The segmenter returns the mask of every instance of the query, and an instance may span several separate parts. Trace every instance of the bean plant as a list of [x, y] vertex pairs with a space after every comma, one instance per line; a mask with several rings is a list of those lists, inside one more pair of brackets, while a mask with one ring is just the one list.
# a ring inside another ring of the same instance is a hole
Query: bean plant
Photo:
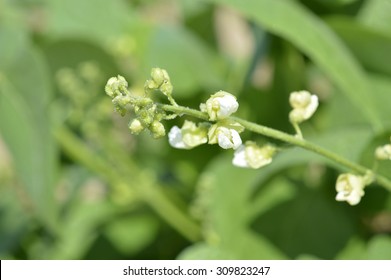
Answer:
[[390, 0], [149, 0], [145, 1], [133, 0], [0, 0], [0, 257], [4, 259], [391, 259], [391, 118], [391, 55]]

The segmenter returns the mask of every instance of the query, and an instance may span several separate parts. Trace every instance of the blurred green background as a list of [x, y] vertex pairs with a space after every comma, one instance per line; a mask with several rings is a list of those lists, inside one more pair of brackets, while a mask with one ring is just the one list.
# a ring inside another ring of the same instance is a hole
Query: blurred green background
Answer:
[[[152, 67], [167, 68], [174, 86], [174, 97], [179, 104], [196, 108], [218, 89], [236, 94], [240, 104], [237, 116], [290, 133], [295, 133], [288, 121], [289, 107], [288, 98], [291, 91], [307, 89], [319, 96], [320, 106], [315, 116], [301, 127], [306, 138], [365, 166], [372, 167], [374, 147], [389, 142], [391, 131], [391, 0], [248, 0], [244, 1], [224, 0], [197, 1], [189, 0], [0, 0], [0, 258], [5, 259], [385, 259], [391, 259], [391, 194], [377, 185], [369, 187], [360, 204], [354, 207], [335, 201], [335, 179], [344, 170], [333, 163], [301, 149], [289, 148], [274, 159], [271, 165], [254, 171], [236, 168], [231, 165], [232, 151], [223, 151], [216, 146], [204, 145], [190, 151], [171, 149], [166, 138], [154, 141], [147, 133], [134, 137], [126, 127], [131, 116], [119, 117], [103, 90], [109, 77], [119, 74], [126, 77], [133, 92], [141, 92]], [[391, 163], [385, 162], [379, 166], [379, 172], [391, 179]], [[274, 141], [246, 132], [242, 136], [243, 140]], [[165, 123], [166, 129], [183, 123], [184, 117]]]

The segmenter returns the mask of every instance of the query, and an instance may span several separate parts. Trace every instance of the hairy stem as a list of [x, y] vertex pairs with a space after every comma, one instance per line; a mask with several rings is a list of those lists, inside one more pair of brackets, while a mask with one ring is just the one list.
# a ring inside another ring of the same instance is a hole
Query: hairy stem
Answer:
[[[295, 136], [264, 126], [257, 124], [235, 117], [229, 117], [230, 120], [238, 122], [248, 130], [253, 132], [291, 144], [316, 153], [337, 163], [342, 166], [351, 170], [359, 174], [365, 175], [374, 171], [349, 160], [335, 153], [317, 145], [302, 138]], [[173, 112], [179, 115], [184, 114], [192, 116], [203, 120], [207, 120], [209, 119], [207, 114], [200, 111], [181, 106], [176, 106], [161, 104], [157, 106], [166, 111]], [[391, 191], [391, 181], [385, 177], [374, 173], [374, 181]]]

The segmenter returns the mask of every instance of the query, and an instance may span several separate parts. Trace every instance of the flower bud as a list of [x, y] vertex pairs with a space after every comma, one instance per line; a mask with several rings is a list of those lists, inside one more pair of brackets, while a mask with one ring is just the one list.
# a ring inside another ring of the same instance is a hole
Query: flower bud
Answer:
[[292, 123], [297, 123], [297, 124], [309, 119], [315, 112], [317, 108], [319, 103], [317, 95], [312, 95], [307, 91], [299, 91], [297, 92], [292, 92], [290, 95], [289, 102], [293, 109], [289, 114], [289, 118]]
[[185, 122], [181, 129], [176, 126], [172, 127], [168, 135], [169, 137], [169, 142], [172, 147], [180, 149], [191, 149], [207, 142], [207, 135], [208, 129], [207, 124], [202, 123], [198, 126], [193, 122], [189, 121], [185, 121]]
[[153, 138], [157, 139], [165, 136], [165, 129], [163, 124], [159, 121], [156, 120], [152, 122], [149, 128], [150, 132], [151, 131]]
[[111, 77], [108, 81], [105, 87], [105, 90], [106, 94], [113, 98], [117, 97], [119, 95], [126, 95], [128, 84], [124, 77], [123, 77], [119, 75], [116, 77]]
[[360, 202], [361, 198], [364, 194], [365, 181], [366, 181], [364, 177], [352, 174], [347, 173], [345, 174], [341, 174], [337, 179], [336, 185], [336, 189], [337, 193], [336, 198], [337, 201], [347, 201], [351, 205], [356, 205]]
[[157, 68], [153, 68], [151, 71], [151, 79], [147, 80], [144, 86], [145, 90], [147, 93], [151, 93], [155, 90], [160, 90], [163, 94], [167, 96], [171, 96], [173, 89], [173, 87], [171, 83], [170, 78], [166, 70], [165, 69]]
[[239, 106], [235, 96], [229, 93], [223, 91], [219, 91], [211, 96], [206, 102], [205, 104], [201, 104], [200, 107], [201, 111], [208, 113], [210, 121], [214, 121], [224, 119], [228, 117], [233, 113], [236, 112]]
[[386, 144], [386, 145], [378, 147], [375, 152], [375, 157], [379, 160], [391, 160], [391, 144]]
[[260, 147], [253, 142], [247, 141], [245, 145], [242, 145], [235, 151], [233, 161], [232, 160], [233, 165], [240, 167], [257, 169], [264, 166], [269, 164], [272, 162], [272, 158], [276, 151], [276, 148], [273, 146], [268, 144], [264, 146]]
[[137, 119], [133, 119], [129, 124], [129, 128], [132, 134], [138, 135], [141, 131], [142, 132], [145, 128], [142, 123], [141, 123], [139, 119], [135, 118]]
[[166, 70], [165, 69], [157, 68], [152, 68], [151, 73], [151, 77], [152, 79], [155, 83], [158, 89], [163, 83], [170, 81], [170, 78]]

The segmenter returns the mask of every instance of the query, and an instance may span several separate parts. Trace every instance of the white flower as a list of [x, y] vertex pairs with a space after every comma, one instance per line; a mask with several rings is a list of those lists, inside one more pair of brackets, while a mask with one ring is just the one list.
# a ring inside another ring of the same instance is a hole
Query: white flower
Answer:
[[336, 185], [336, 189], [337, 193], [336, 198], [337, 201], [347, 201], [351, 205], [356, 205], [360, 202], [361, 198], [364, 194], [365, 181], [364, 177], [352, 174], [346, 173], [348, 174], [342, 174], [338, 177]]
[[172, 127], [168, 135], [170, 145], [175, 148], [182, 149], [191, 149], [199, 145], [207, 143], [208, 139], [207, 136], [208, 128], [206, 124], [202, 123], [198, 126], [193, 122], [189, 121], [185, 121], [184, 125], [180, 128], [176, 126]]
[[378, 160], [391, 160], [391, 144], [386, 144], [386, 145], [378, 147], [375, 152], [375, 155]]
[[231, 149], [229, 148], [237, 149], [242, 143], [242, 141], [238, 132], [234, 129], [232, 129], [224, 127], [219, 127], [217, 130], [217, 134], [218, 142], [219, 146], [224, 149]]
[[221, 121], [211, 126], [208, 132], [209, 144], [218, 144], [221, 148], [226, 149], [237, 149], [242, 143], [239, 133], [245, 129], [239, 123], [226, 121]]
[[210, 121], [214, 121], [224, 119], [228, 117], [233, 113], [236, 112], [239, 106], [235, 96], [229, 93], [223, 91], [219, 91], [211, 96], [206, 102], [205, 104], [201, 104], [200, 107], [201, 111], [208, 113]]
[[293, 109], [289, 115], [290, 121], [293, 123], [300, 123], [304, 121], [309, 119], [315, 112], [319, 104], [318, 98], [316, 95], [312, 95], [307, 91], [299, 91], [297, 92], [292, 92], [290, 95], [289, 101]]
[[242, 145], [235, 151], [233, 161], [232, 160], [233, 165], [240, 167], [257, 169], [264, 166], [269, 164], [272, 162], [272, 158], [276, 151], [275, 147], [271, 145], [267, 144], [267, 145], [261, 147], [257, 146], [254, 142], [247, 141], [245, 145]]

